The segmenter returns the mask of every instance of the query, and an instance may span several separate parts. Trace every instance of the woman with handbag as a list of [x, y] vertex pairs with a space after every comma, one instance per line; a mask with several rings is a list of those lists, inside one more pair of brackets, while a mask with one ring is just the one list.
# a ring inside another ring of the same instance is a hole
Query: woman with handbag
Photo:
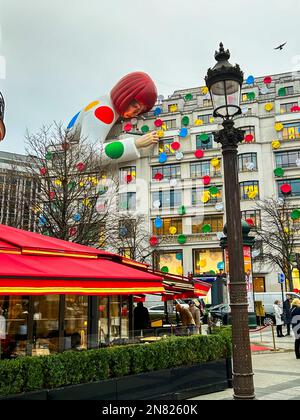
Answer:
[[283, 333], [282, 332], [282, 326], [284, 325], [283, 316], [283, 311], [280, 305], [280, 301], [278, 300], [276, 300], [273, 305], [275, 317], [277, 334], [277, 337], [284, 337]]

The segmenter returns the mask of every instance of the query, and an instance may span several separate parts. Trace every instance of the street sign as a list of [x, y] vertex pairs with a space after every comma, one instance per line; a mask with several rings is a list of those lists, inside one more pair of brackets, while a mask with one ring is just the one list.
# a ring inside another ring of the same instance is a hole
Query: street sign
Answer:
[[278, 282], [279, 284], [283, 284], [285, 281], [285, 275], [282, 273], [278, 273]]

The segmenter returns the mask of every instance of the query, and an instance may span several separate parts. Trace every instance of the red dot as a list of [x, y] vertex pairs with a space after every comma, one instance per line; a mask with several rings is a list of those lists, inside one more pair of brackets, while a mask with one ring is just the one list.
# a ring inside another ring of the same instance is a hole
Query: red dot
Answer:
[[163, 180], [164, 176], [162, 173], [157, 173], [154, 175], [154, 179], [158, 181], [159, 181]]
[[252, 134], [247, 134], [249, 135], [246, 135], [244, 139], [245, 141], [245, 142], [249, 143], [253, 141], [254, 137]]
[[272, 82], [272, 78], [270, 76], [266, 76], [264, 79], [264, 83], [266, 84], [270, 84]]
[[204, 186], [205, 185], [209, 185], [211, 180], [210, 176], [203, 176], [202, 178]]
[[112, 109], [110, 107], [106, 106], [101, 106], [97, 108], [94, 113], [96, 118], [105, 123], [106, 124], [110, 124], [113, 122], [114, 118], [114, 113]]
[[202, 158], [204, 155], [204, 151], [200, 149], [199, 149], [195, 151], [194, 154], [196, 158]]
[[284, 184], [280, 187], [283, 194], [289, 194], [291, 191], [291, 185], [289, 184]]
[[174, 142], [171, 144], [171, 148], [175, 151], [179, 150], [180, 148], [180, 143], [178, 142]]
[[158, 243], [158, 238], [154, 236], [150, 238], [149, 241], [150, 245], [152, 246], [156, 246]]
[[247, 217], [246, 222], [249, 224], [247, 225], [254, 226], [254, 222], [253, 219], [249, 218], [248, 219]]

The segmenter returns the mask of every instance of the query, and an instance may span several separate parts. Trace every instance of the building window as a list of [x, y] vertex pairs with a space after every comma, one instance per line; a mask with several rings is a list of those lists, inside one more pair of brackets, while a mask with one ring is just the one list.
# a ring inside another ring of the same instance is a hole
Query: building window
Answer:
[[213, 216], [198, 217], [194, 217], [192, 220], [192, 233], [194, 234], [203, 233], [202, 229], [204, 225], [210, 225], [211, 227], [211, 232], [219, 232], [223, 231], [223, 217], [221, 216], [217, 216], [211, 215]]
[[259, 182], [257, 181], [246, 181], [240, 183], [240, 192], [241, 200], [255, 199], [259, 199]]
[[110, 296], [109, 299], [109, 306], [110, 328], [110, 343], [114, 344], [113, 343], [114, 341], [119, 339], [121, 334], [121, 313], [120, 296]]
[[65, 321], [64, 330], [65, 334], [64, 341], [64, 350], [71, 350], [87, 349], [87, 341], [88, 307], [88, 296], [72, 295], [66, 295], [65, 302]]
[[287, 184], [291, 185], [291, 192], [289, 195], [289, 196], [298, 197], [300, 196], [300, 178], [298, 179], [290, 179], [282, 181], [278, 181], [277, 183], [278, 191], [278, 195], [279, 197], [283, 197], [284, 195], [281, 191], [280, 187], [284, 184], [289, 183]]
[[171, 147], [171, 145], [174, 141], [174, 138], [169, 138], [167, 139], [163, 139], [159, 140], [158, 145], [158, 149], [159, 153], [165, 153], [169, 155], [170, 154], [174, 153], [174, 151]]
[[99, 342], [100, 346], [103, 345], [108, 345], [109, 343], [109, 339], [108, 320], [109, 316], [108, 307], [108, 297], [100, 297], [99, 295], [98, 300], [98, 305], [99, 315], [98, 328]]
[[282, 152], [275, 153], [275, 157], [276, 167], [280, 167], [284, 168], [291, 167], [296, 167], [296, 160], [300, 158], [300, 150], [294, 150], [296, 151]]
[[203, 107], [212, 107], [212, 103], [211, 99], [204, 99], [203, 102]]
[[213, 133], [201, 133], [203, 134], [207, 134], [208, 138], [208, 140], [202, 140], [202, 135], [200, 134], [196, 135], [196, 149], [212, 149], [213, 147], [214, 136]]
[[284, 140], [291, 140], [300, 139], [300, 135], [299, 128], [300, 123], [293, 123], [291, 124], [284, 124], [284, 128], [282, 134], [283, 141]]
[[251, 219], [253, 222], [255, 227], [260, 227], [261, 225], [261, 214], [260, 210], [246, 210], [248, 211], [243, 211], [241, 212], [241, 216], [243, 220]]
[[120, 168], [119, 173], [119, 180], [121, 184], [130, 183], [135, 183], [136, 179], [136, 167], [134, 166], [128, 166], [130, 167], [126, 167]]
[[244, 130], [244, 137], [249, 136], [247, 135], [252, 135], [253, 137], [252, 143], [253, 142], [255, 142], [255, 127], [253, 126], [245, 126], [240, 128], [243, 132]]
[[136, 210], [136, 193], [134, 192], [125, 192], [127, 193], [123, 193], [119, 194], [119, 209], [122, 210], [129, 210], [131, 211]]
[[193, 252], [194, 270], [194, 274], [198, 275], [203, 274], [215, 274], [219, 272], [219, 270], [217, 267], [218, 263], [223, 261], [223, 255], [221, 249], [194, 249]]
[[203, 120], [203, 124], [208, 124], [213, 123], [211, 122], [215, 120], [214, 119], [213, 114], [206, 114], [204, 115], [198, 115], [197, 119], [201, 120], [202, 122]]
[[213, 186], [218, 188], [218, 193], [216, 194], [211, 194], [210, 191], [211, 186], [207, 187], [201, 188], [199, 188], [194, 187], [192, 190], [192, 195], [191, 199], [192, 203], [193, 206], [198, 205], [204, 205], [202, 204], [209, 205], [215, 204], [218, 202], [222, 201], [222, 191], [220, 186]]
[[183, 273], [183, 254], [182, 250], [174, 250], [170, 251], [160, 251], [156, 253], [155, 258], [154, 264], [157, 270], [161, 270], [163, 267], [167, 267], [168, 271], [168, 273], [173, 274], [182, 275]]
[[206, 175], [213, 176], [215, 176], [220, 175], [221, 171], [221, 166], [213, 167], [210, 162], [211, 161], [204, 161], [202, 162], [192, 163], [190, 164], [190, 168], [191, 178], [200, 178]]
[[253, 280], [253, 289], [254, 293], [264, 292], [266, 291], [265, 284], [265, 277], [254, 277]]
[[298, 106], [298, 102], [292, 102], [290, 103], [281, 104], [280, 107], [280, 113], [282, 114], [289, 113], [291, 112], [291, 108], [295, 106]]
[[131, 238], [134, 236], [135, 230], [135, 222], [137, 222], [133, 219], [127, 218], [128, 219], [123, 219], [119, 221], [119, 238], [122, 239]]
[[177, 127], [177, 123], [176, 119], [171, 119], [173, 120], [165, 120], [164, 122], [166, 125], [168, 130], [173, 129]]
[[[158, 203], [160, 204], [159, 208], [173, 208], [178, 206], [183, 203], [182, 202], [182, 191], [180, 190], [171, 190], [167, 191], [161, 191], [153, 192], [152, 195], [152, 206], [154, 207], [154, 203]], [[155, 206], [156, 209], [158, 207], [156, 206]]]
[[176, 234], [182, 234], [182, 219], [180, 218], [163, 218], [162, 220], [164, 225], [160, 228], [156, 228], [155, 225], [155, 220], [152, 220], [152, 230], [154, 235], [163, 236], [167, 235], [171, 235], [170, 230], [171, 226], [176, 228]]
[[161, 173], [164, 177], [163, 179], [165, 180], [169, 180], [173, 178], [181, 179], [181, 169], [180, 165], [175, 164], [173, 165], [156, 166], [152, 168], [152, 179], [154, 179], [154, 178], [157, 173]]
[[[246, 153], [238, 156], [238, 170], [241, 171], [257, 170], [257, 153]], [[249, 164], [252, 164], [253, 162], [254, 166]]]

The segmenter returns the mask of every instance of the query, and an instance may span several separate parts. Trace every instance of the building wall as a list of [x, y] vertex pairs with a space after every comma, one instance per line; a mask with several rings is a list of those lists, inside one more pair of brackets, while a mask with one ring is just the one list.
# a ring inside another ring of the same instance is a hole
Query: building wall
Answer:
[[[196, 136], [205, 133], [211, 133], [221, 128], [220, 120], [209, 121], [209, 117], [204, 117], [208, 122], [198, 126], [193, 122], [200, 116], [212, 114], [213, 110], [209, 101], [209, 96], [202, 94], [201, 87], [177, 91], [156, 105], [162, 109], [162, 113], [158, 116], [154, 116], [152, 111], [140, 119], [134, 128], [135, 132], [140, 133], [142, 126], [147, 125], [151, 131], [157, 129], [154, 124], [155, 119], [159, 118], [168, 124], [168, 120], [176, 120], [169, 129], [164, 130], [164, 136], [162, 140], [173, 139], [180, 142], [183, 155], [182, 160], [177, 160], [175, 153], [170, 153], [167, 162], [161, 165], [158, 161], [160, 152], [158, 146], [143, 152], [141, 159], [122, 166], [136, 165], [136, 175], [143, 187], [137, 189], [137, 210], [146, 207], [150, 237], [152, 233], [152, 220], [156, 217], [178, 217], [178, 204], [171, 208], [165, 208], [155, 209], [151, 200], [152, 193], [160, 191], [170, 192], [170, 185], [168, 180], [156, 181], [152, 179], [152, 167], [180, 164], [181, 174], [173, 191], [182, 191], [181, 204], [186, 207], [186, 213], [182, 218], [183, 232], [187, 237], [187, 243], [181, 246], [177, 241], [177, 235], [166, 235], [159, 248], [162, 251], [174, 251], [183, 253], [183, 273], [195, 272], [197, 268], [193, 253], [197, 250], [220, 250], [217, 232], [192, 234], [192, 218], [211, 215], [222, 216], [225, 224], [226, 216], [225, 212], [216, 211], [215, 204], [208, 203], [204, 205], [200, 202], [196, 206], [192, 206], [191, 199], [191, 188], [198, 185], [201, 191], [200, 177], [192, 179], [190, 173], [190, 164], [218, 158], [222, 160], [221, 150], [214, 141], [212, 149], [205, 151], [204, 158], [198, 159], [193, 155], [196, 148]], [[300, 112], [293, 112], [287, 107], [288, 112], [281, 113], [282, 104], [291, 103], [297, 103], [300, 107], [300, 74], [286, 73], [272, 76], [272, 83], [268, 87], [268, 92], [262, 95], [261, 90], [265, 86], [263, 82], [264, 77], [255, 79], [254, 85], [243, 84], [242, 96], [250, 92], [255, 92], [255, 99], [242, 101], [241, 105], [243, 114], [236, 119], [236, 128], [254, 127], [255, 141], [251, 143], [243, 143], [239, 145], [238, 154], [257, 153], [257, 170], [239, 171], [239, 182], [258, 181], [259, 185], [259, 198], [264, 199], [278, 196], [274, 169], [276, 168], [275, 153], [285, 151], [300, 151], [300, 139], [282, 139], [283, 133], [275, 131], [275, 123], [292, 124], [300, 128]], [[277, 282], [277, 269], [266, 266], [260, 267], [254, 264], [254, 276], [260, 276], [265, 277], [266, 291], [273, 291], [278, 290], [279, 286]], [[287, 168], [284, 179], [300, 179], [300, 168], [295, 165], [291, 168]], [[178, 135], [182, 126], [181, 121], [183, 116], [189, 116], [188, 136], [180, 139]], [[221, 174], [216, 176], [211, 173], [211, 185], [217, 185], [222, 186], [224, 203], [223, 170], [221, 163]], [[241, 211], [254, 210], [256, 199], [241, 200]], [[292, 205], [300, 209], [300, 193], [295, 197], [288, 198]], [[288, 91], [286, 95], [280, 97], [279, 88], [293, 86], [293, 92]], [[276, 151], [272, 147], [272, 140], [280, 139], [281, 145]], [[274, 107], [272, 111], [266, 111], [265, 107], [266, 103], [272, 103]], [[177, 104], [177, 112], [170, 112], [169, 107], [173, 104]], [[184, 100], [185, 95], [189, 93], [193, 94], [193, 99], [188, 101]], [[207, 266], [202, 262], [201, 270], [205, 271], [209, 265], [207, 260]], [[122, 132], [122, 124], [114, 132]], [[300, 286], [299, 281], [295, 286]]]

